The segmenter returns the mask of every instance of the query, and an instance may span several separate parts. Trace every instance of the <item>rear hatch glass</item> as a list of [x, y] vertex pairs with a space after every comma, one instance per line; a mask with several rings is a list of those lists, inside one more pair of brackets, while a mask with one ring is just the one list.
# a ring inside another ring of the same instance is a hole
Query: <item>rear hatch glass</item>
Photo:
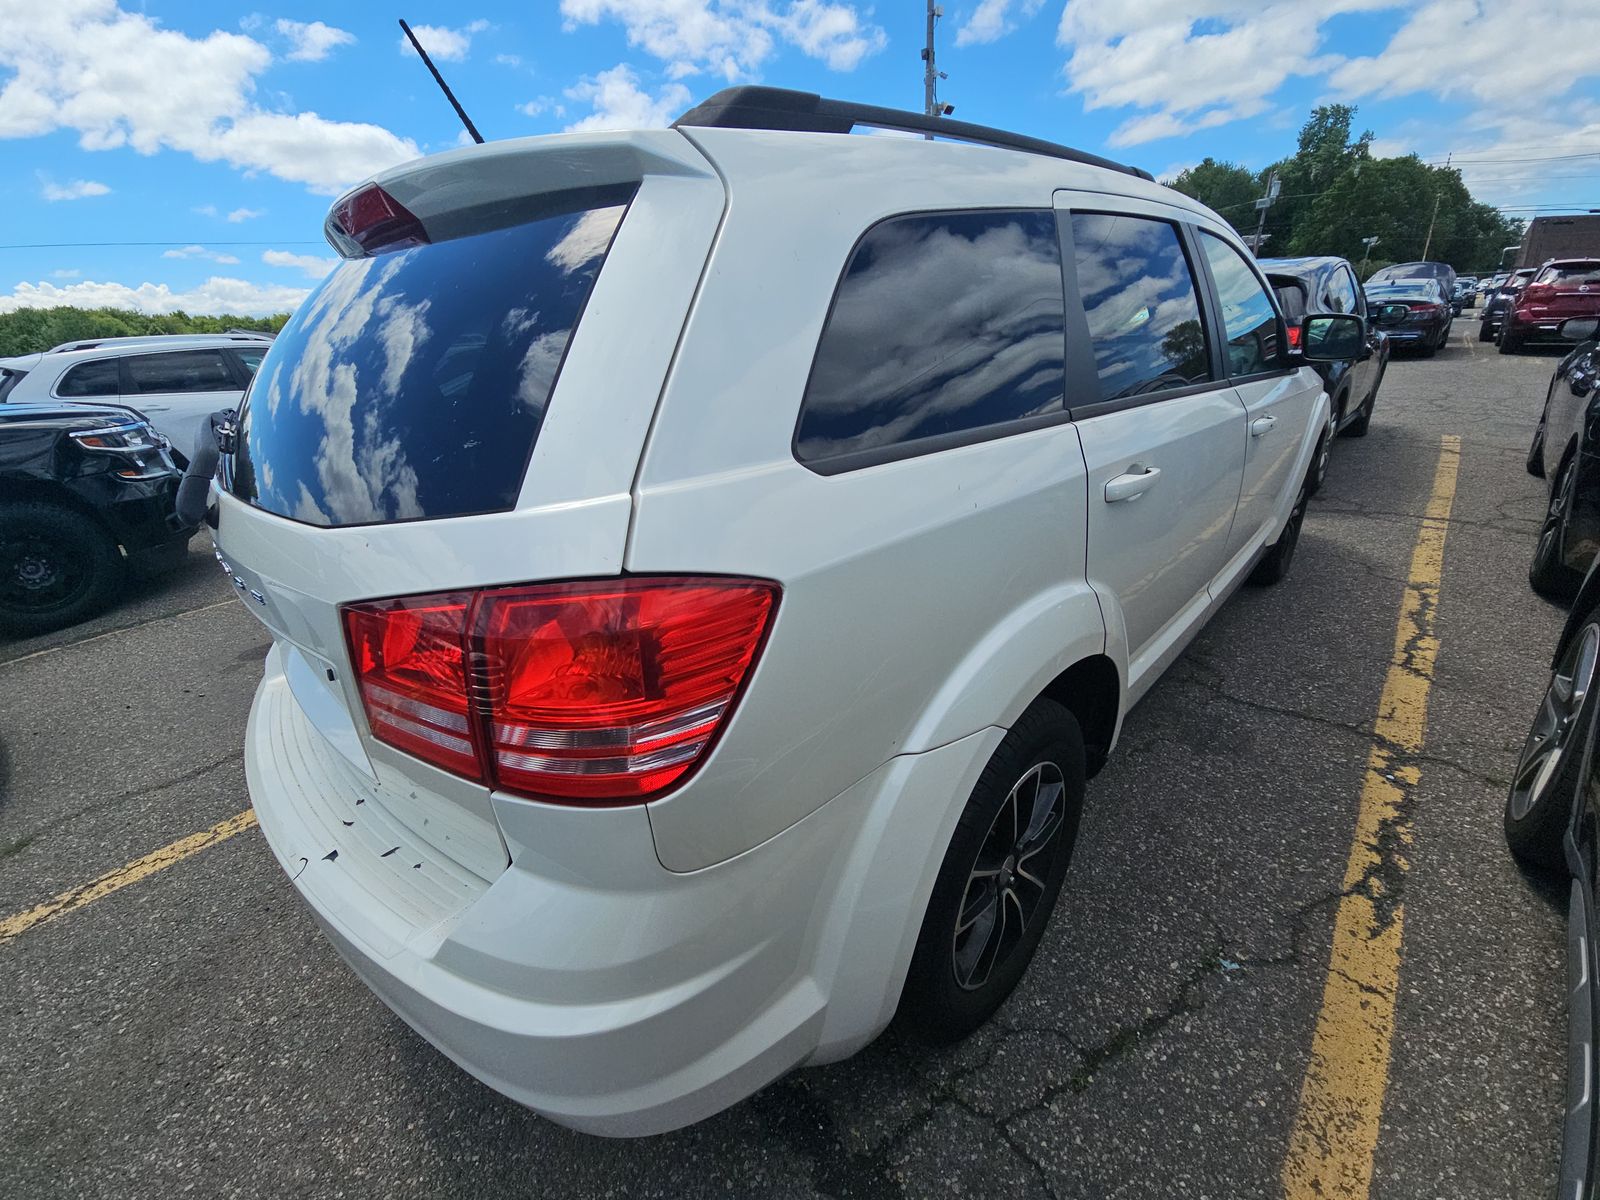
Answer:
[[339, 264], [312, 293], [273, 342], [253, 381], [241, 414], [239, 442], [225, 481], [234, 496], [270, 513], [325, 527], [451, 517], [507, 510], [515, 503], [566, 348], [634, 190], [630, 187], [585, 193], [582, 206], [553, 199], [538, 220]]

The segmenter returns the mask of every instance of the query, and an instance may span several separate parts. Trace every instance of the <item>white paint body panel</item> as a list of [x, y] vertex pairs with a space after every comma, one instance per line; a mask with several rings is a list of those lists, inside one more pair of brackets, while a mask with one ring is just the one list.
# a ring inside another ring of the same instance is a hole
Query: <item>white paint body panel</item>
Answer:
[[[515, 509], [487, 516], [336, 529], [307, 527], [219, 497], [218, 543], [246, 603], [273, 629], [276, 645], [252, 715], [246, 755], [252, 795], [268, 840], [341, 953], [392, 1009], [472, 1074], [557, 1121], [597, 1133], [631, 1135], [669, 1130], [719, 1111], [796, 1065], [847, 1055], [877, 1036], [894, 1013], [930, 890], [962, 807], [1007, 727], [1067, 667], [1103, 655], [1118, 680], [1118, 718], [1241, 577], [1294, 500], [1264, 494], [1263, 533], [1237, 555], [1227, 543], [1246, 467], [1244, 401], [1229, 387], [1175, 406], [1044, 428], [828, 476], [800, 466], [790, 448], [800, 401], [837, 278], [860, 233], [886, 215], [937, 208], [1049, 207], [1061, 188], [1214, 225], [1211, 215], [1151, 183], [1068, 162], [948, 143], [698, 129], [689, 132], [576, 136], [465, 149], [385, 174], [383, 184], [425, 221], [448, 221], [481, 179], [484, 196], [644, 177], [569, 349]], [[711, 754], [684, 786], [647, 806], [587, 809], [519, 800], [437, 771], [373, 741], [350, 679], [336, 608], [349, 600], [625, 572], [755, 575], [783, 586], [777, 618], [745, 693]], [[365, 788], [440, 886], [411, 902], [362, 825], [325, 821], [334, 779]], [[1123, 515], [1106, 513], [1104, 477], [1144, 455], [1162, 455], [1172, 474]], [[1309, 445], [1295, 463], [1262, 466], [1261, 487], [1308, 462]], [[430, 805], [450, 829], [427, 828]]]

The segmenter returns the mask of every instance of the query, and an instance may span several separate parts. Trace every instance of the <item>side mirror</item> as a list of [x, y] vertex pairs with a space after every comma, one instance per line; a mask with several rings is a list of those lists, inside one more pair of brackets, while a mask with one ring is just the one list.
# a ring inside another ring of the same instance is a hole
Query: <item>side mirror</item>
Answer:
[[1594, 339], [1600, 331], [1600, 318], [1590, 317], [1580, 317], [1564, 320], [1558, 328], [1562, 337], [1570, 341], [1581, 342]]
[[1407, 305], [1399, 303], [1387, 303], [1376, 306], [1370, 313], [1376, 322], [1386, 324], [1398, 323], [1404, 320], [1411, 310]]
[[1302, 322], [1300, 343], [1302, 360], [1308, 362], [1332, 362], [1358, 358], [1362, 355], [1365, 345], [1365, 323], [1360, 316], [1352, 314], [1319, 314], [1306, 317]]

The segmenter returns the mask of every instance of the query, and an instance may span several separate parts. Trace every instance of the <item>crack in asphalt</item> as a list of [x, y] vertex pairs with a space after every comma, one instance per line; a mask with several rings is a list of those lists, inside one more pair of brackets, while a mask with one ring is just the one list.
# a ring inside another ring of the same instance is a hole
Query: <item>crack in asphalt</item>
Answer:
[[37, 827], [0, 848], [0, 860], [20, 851], [47, 834], [62, 830], [81, 818], [150, 794], [156, 793], [202, 777], [229, 763], [242, 759], [244, 749], [240, 748], [201, 765], [167, 778], [151, 782], [81, 806]]
[[[1303, 710], [1269, 704], [1230, 692], [1214, 681], [1192, 674], [1171, 676], [1171, 683], [1189, 683], [1230, 703], [1256, 711], [1296, 719], [1338, 731], [1376, 745], [1392, 757], [1393, 765], [1400, 766], [1426, 764], [1449, 769], [1465, 777], [1496, 788], [1510, 787], [1510, 779], [1485, 774], [1455, 760], [1423, 752], [1410, 752], [1376, 732], [1370, 722], [1349, 722]], [[1505, 748], [1460, 741], [1488, 753], [1501, 754]], [[1403, 666], [1403, 670], [1415, 676], [1424, 674], [1409, 666]]]

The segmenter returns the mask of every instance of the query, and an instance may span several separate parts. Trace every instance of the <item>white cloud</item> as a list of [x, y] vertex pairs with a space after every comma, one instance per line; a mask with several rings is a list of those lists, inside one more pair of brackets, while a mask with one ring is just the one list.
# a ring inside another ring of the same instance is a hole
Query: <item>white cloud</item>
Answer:
[[192, 211], [197, 214], [213, 218], [218, 217], [218, 209], [213, 203], [193, 207]]
[[278, 250], [267, 250], [262, 253], [262, 261], [269, 266], [298, 269], [314, 280], [320, 280], [339, 262], [337, 258], [295, 253]]
[[594, 110], [592, 114], [568, 126], [568, 131], [665, 127], [689, 104], [690, 92], [682, 83], [669, 83], [654, 98], [641, 88], [637, 74], [627, 64], [620, 64], [591, 78], [586, 78], [565, 93], [569, 99], [590, 102]]
[[69, 280], [79, 278], [83, 272], [78, 269], [58, 269], [50, 273], [52, 278]]
[[518, 54], [495, 54], [494, 62], [498, 64], [514, 68], [522, 66], [522, 59]]
[[77, 180], [64, 184], [57, 184], [47, 179], [41, 179], [41, 194], [47, 202], [58, 202], [105, 195], [110, 193], [112, 189], [103, 183], [90, 180]]
[[189, 291], [174, 291], [164, 284], [144, 283], [134, 287], [118, 283], [86, 281], [62, 287], [45, 282], [18, 284], [10, 294], [0, 294], [0, 314], [24, 308], [43, 308], [66, 305], [89, 308], [114, 307], [148, 313], [167, 313], [178, 309], [199, 314], [265, 315], [294, 309], [307, 294], [309, 289], [276, 285], [262, 285], [235, 278], [213, 277]]
[[[462, 61], [468, 56], [473, 36], [489, 28], [489, 22], [480, 19], [460, 28], [426, 25], [412, 26], [412, 31], [432, 59], [442, 61]], [[415, 56], [415, 50], [402, 32], [399, 41], [401, 51]]]
[[[1074, 0], [1064, 8], [1057, 31], [1058, 43], [1071, 51], [1065, 69], [1070, 91], [1082, 95], [1085, 109], [1130, 108], [1144, 111], [1124, 122], [1109, 138], [1112, 145], [1125, 146], [1189, 133], [1262, 114], [1269, 108], [1268, 98], [1293, 76], [1322, 76], [1342, 64], [1338, 57], [1319, 53], [1322, 21], [1339, 14], [1396, 7], [1397, 0], [1325, 0], [1311, 9], [1296, 0]], [[1448, 73], [1441, 63], [1433, 74]]]
[[281, 113], [267, 110], [254, 101], [258, 77], [272, 62], [267, 47], [247, 36], [218, 30], [199, 38], [163, 28], [146, 16], [125, 12], [112, 0], [53, 0], [49, 3], [14, 2], [7, 4], [0, 46], [0, 72], [13, 72], [0, 91], [0, 138], [37, 137], [62, 128], [77, 132], [81, 149], [96, 151], [129, 148], [147, 156], [170, 148], [204, 161], [222, 161], [249, 172], [263, 171], [322, 193], [337, 193], [359, 178], [418, 155], [417, 144], [376, 125], [325, 119], [313, 112]]
[[516, 111], [531, 118], [536, 118], [548, 111], [553, 112], [557, 117], [564, 116], [564, 106], [557, 104], [549, 96], [540, 96], [526, 102], [515, 106]]
[[209, 250], [202, 245], [193, 244], [166, 250], [162, 253], [162, 258], [175, 259], [184, 259], [203, 258], [222, 264], [233, 265], [239, 263], [240, 259], [228, 253]]
[[707, 70], [730, 80], [753, 74], [771, 55], [780, 40], [842, 72], [854, 69], [862, 59], [883, 48], [887, 40], [882, 28], [867, 21], [854, 5], [826, 0], [790, 0], [787, 4], [766, 0], [561, 0], [561, 10], [569, 28], [611, 20], [624, 24], [629, 42], [664, 62], [671, 77], [680, 78]]
[[1343, 95], [1393, 97], [1421, 91], [1447, 96], [1470, 96], [1499, 108], [1526, 109], [1564, 93], [1582, 78], [1600, 73], [1593, 46], [1600, 31], [1600, 14], [1589, 0], [1542, 0], [1538, 3], [1487, 4], [1450, 0], [1429, 0], [1413, 9], [1407, 21], [1378, 55], [1349, 59], [1331, 74], [1331, 82]]
[[356, 42], [354, 35], [344, 30], [326, 25], [321, 20], [306, 23], [285, 19], [278, 19], [275, 24], [276, 31], [290, 41], [292, 47], [286, 58], [293, 61], [319, 61], [325, 59], [335, 47]]
[[229, 211], [226, 218], [229, 223], [239, 223], [256, 218], [264, 214], [264, 210], [242, 207]]
[[[972, 14], [957, 32], [955, 43], [957, 47], [993, 42], [1013, 30], [1016, 24], [1009, 17], [1014, 0], [981, 0]], [[1023, 0], [1019, 7], [1023, 17], [1030, 17], [1036, 14], [1044, 0]]]

